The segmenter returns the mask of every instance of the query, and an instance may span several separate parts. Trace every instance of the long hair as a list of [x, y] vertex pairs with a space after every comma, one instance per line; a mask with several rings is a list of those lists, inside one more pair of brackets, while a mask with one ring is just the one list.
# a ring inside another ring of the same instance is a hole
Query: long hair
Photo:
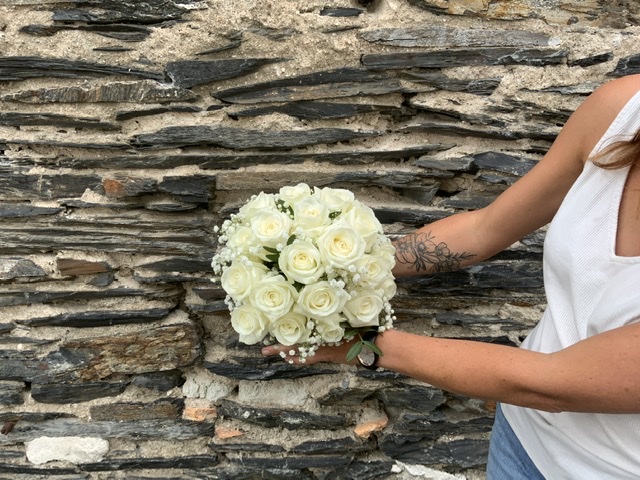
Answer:
[[593, 160], [596, 165], [606, 169], [615, 169], [627, 167], [640, 162], [640, 128], [631, 139], [618, 141], [610, 145], [596, 155]]

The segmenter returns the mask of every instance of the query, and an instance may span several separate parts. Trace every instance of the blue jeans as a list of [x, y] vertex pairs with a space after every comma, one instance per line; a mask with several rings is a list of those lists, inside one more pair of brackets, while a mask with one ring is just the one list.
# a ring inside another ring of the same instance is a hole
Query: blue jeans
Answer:
[[526, 452], [504, 416], [498, 403], [495, 420], [491, 436], [486, 475], [486, 480], [544, 480], [543, 476], [536, 467]]

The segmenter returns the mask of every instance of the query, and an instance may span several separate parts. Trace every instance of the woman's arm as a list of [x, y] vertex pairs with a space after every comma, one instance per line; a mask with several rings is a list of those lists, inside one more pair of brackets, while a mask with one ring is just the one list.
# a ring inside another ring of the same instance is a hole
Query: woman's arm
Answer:
[[566, 194], [581, 172], [588, 157], [621, 108], [640, 87], [640, 74], [609, 82], [588, 97], [569, 119], [546, 155], [535, 167], [485, 208], [448, 217], [425, 226], [395, 242], [397, 252], [394, 273], [396, 277], [428, 274], [459, 269], [489, 258], [550, 221], [559, 207]]
[[[548, 354], [472, 341], [434, 338], [389, 330], [378, 336], [376, 343], [383, 353], [378, 366], [402, 373], [448, 391], [542, 410], [611, 413], [640, 413], [640, 318], [637, 323], [599, 334], [560, 351]], [[598, 89], [572, 115], [547, 154], [530, 172], [503, 193], [489, 206], [477, 211], [454, 215], [424, 227], [397, 241], [397, 264], [394, 272], [396, 276], [424, 274], [462, 267], [488, 258], [524, 236], [550, 221], [597, 143], [622, 107], [640, 88], [640, 76], [636, 75], [611, 82]], [[352, 342], [336, 347], [321, 347], [308, 363], [327, 362], [344, 363]], [[262, 350], [265, 356], [289, 351], [291, 347], [270, 346]], [[436, 244], [437, 255], [430, 255]]]
[[405, 374], [451, 392], [552, 412], [565, 411], [611, 413], [640, 413], [640, 322], [593, 336], [556, 353], [545, 354], [512, 347], [462, 340], [452, 340], [422, 337], [392, 330], [378, 337], [377, 346], [391, 354], [380, 357], [379, 366]]
[[[433, 338], [394, 330], [387, 331], [377, 337], [376, 344], [383, 352], [376, 366], [401, 373], [447, 391], [487, 400], [492, 400], [552, 412], [640, 413], [640, 322], [593, 336], [555, 353], [545, 354], [517, 348], [467, 340]], [[339, 347], [322, 347], [307, 363], [329, 362], [344, 363], [351, 344], [347, 342]], [[264, 355], [273, 355], [292, 347], [269, 346], [263, 349]], [[299, 362], [293, 357], [294, 364]]]

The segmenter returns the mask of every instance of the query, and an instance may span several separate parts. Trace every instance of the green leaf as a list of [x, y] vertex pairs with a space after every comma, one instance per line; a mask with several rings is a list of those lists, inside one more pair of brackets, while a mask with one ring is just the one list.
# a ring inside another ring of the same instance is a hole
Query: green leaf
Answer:
[[358, 334], [358, 330], [352, 327], [347, 323], [349, 322], [341, 322], [340, 325], [344, 330], [344, 338], [348, 340], [352, 339], [353, 338]]
[[264, 249], [268, 252], [274, 254], [278, 253], [278, 250], [276, 248], [264, 246]]
[[287, 241], [287, 246], [292, 244], [295, 241], [296, 237], [295, 235], [291, 235]]
[[366, 341], [361, 342], [365, 345], [378, 355], [381, 356], [383, 356], [383, 354], [381, 350], [372, 342]]
[[274, 254], [270, 255], [265, 255], [266, 259], [274, 263], [274, 264], [278, 262], [279, 256], [279, 254]]
[[351, 347], [347, 354], [346, 358], [347, 362], [349, 362], [356, 358], [361, 352], [362, 350], [363, 343], [361, 342], [355, 342]]
[[340, 211], [336, 211], [338, 212], [332, 212], [329, 214], [329, 218], [332, 220], [333, 220], [341, 215], [342, 212]]

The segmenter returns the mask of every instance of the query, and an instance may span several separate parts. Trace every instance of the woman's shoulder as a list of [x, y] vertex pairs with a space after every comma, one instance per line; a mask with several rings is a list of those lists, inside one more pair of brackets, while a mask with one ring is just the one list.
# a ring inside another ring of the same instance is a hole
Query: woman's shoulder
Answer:
[[623, 77], [607, 82], [597, 88], [585, 103], [594, 109], [601, 112], [615, 117], [640, 90], [640, 74]]
[[[608, 131], [613, 123], [630, 101], [640, 90], [640, 75], [632, 75], [607, 82], [596, 89], [578, 108], [568, 123], [568, 128], [581, 153], [583, 163], [590, 157], [594, 148]], [[637, 106], [640, 110], [640, 101]]]

